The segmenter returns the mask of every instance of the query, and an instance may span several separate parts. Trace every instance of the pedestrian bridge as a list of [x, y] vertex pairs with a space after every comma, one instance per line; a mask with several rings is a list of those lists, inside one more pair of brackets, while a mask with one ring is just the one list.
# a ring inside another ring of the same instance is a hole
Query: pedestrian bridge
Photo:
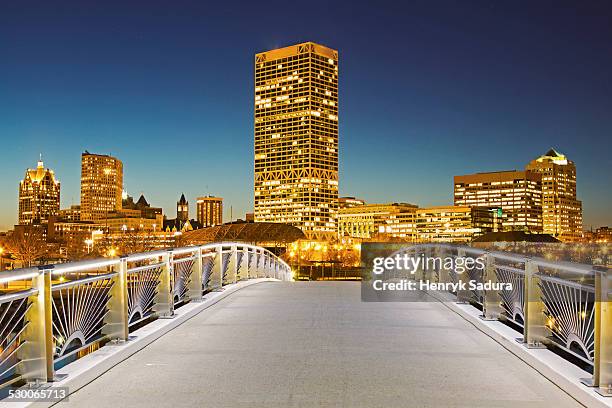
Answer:
[[[506, 343], [470, 318], [468, 309], [479, 312], [466, 297], [477, 296], [485, 305], [492, 299], [485, 293], [454, 293], [462, 305], [446, 302], [362, 302], [359, 282], [292, 282], [290, 267], [265, 249], [235, 242], [210, 245], [16, 271], [0, 275], [6, 293], [1, 298], [1, 377], [4, 387], [32, 383], [73, 384], [69, 398], [62, 406], [113, 406], [308, 407], [313, 406], [380, 407], [549, 407], [606, 406], [605, 398], [577, 396], [567, 388], [568, 381], [579, 382], [579, 378], [562, 381], [543, 371], [536, 361], [512, 350], [526, 347], [514, 341]], [[594, 316], [593, 381], [602, 381], [607, 363], [596, 360], [605, 353], [604, 333], [596, 326], [607, 316], [597, 309], [604, 303], [585, 303]], [[137, 346], [138, 352], [126, 352], [119, 363], [102, 362], [95, 377], [79, 384], [78, 373], [93, 372], [101, 357]], [[529, 260], [523, 268], [527, 290], [537, 273]], [[164, 331], [144, 346], [138, 347], [139, 340], [151, 337], [156, 330]], [[504, 270], [504, 266], [489, 258], [486, 266]], [[411, 251], [435, 251], [437, 247], [414, 247]], [[562, 358], [546, 350], [534, 350], [551, 354], [547, 359]], [[523, 316], [533, 312], [526, 301]], [[512, 271], [521, 274], [514, 258]], [[525, 339], [531, 325], [524, 323]], [[446, 278], [453, 279], [453, 271], [446, 271]], [[594, 292], [601, 291], [601, 278]], [[536, 303], [532, 292], [526, 297]], [[504, 315], [503, 308], [494, 312]]]

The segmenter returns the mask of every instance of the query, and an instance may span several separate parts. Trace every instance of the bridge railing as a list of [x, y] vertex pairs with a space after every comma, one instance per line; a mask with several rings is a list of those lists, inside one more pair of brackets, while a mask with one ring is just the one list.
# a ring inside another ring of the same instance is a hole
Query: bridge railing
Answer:
[[[459, 263], [453, 262], [448, 265], [437, 265], [432, 269], [420, 268], [411, 276], [400, 276], [439, 282], [464, 282], [468, 288], [455, 292], [457, 302], [470, 303], [482, 308], [482, 319], [508, 321], [523, 336], [516, 340], [530, 348], [553, 347], [562, 349], [567, 356], [580, 361], [593, 369], [592, 378], [582, 379], [585, 385], [596, 387], [596, 391], [602, 395], [612, 396], [612, 311], [611, 307], [612, 283], [612, 274], [609, 268], [590, 265], [556, 261], [505, 252], [492, 252], [470, 247], [441, 244], [422, 244], [408, 247], [393, 254], [404, 253], [414, 256], [483, 258], [483, 262], [460, 271], [456, 270]], [[469, 289], [468, 281], [512, 284], [512, 290]]]
[[134, 254], [119, 258], [105, 258], [0, 272], [0, 388], [20, 382], [34, 383], [53, 381], [57, 369], [98, 348], [108, 341], [127, 341], [130, 332], [156, 318], [173, 316], [175, 307], [188, 302], [200, 302], [206, 292], [220, 289], [226, 285], [253, 278], [274, 278], [280, 280], [292, 280], [292, 271], [288, 264], [264, 248], [237, 242], [218, 243]]

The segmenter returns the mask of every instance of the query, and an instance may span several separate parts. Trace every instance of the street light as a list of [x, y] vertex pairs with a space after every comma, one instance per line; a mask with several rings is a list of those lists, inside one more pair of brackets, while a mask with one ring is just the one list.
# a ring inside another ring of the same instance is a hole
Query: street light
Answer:
[[3, 271], [4, 269], [3, 262], [3, 258], [4, 248], [2, 247], [0, 247], [0, 271]]
[[93, 244], [93, 239], [87, 239], [83, 242], [87, 245], [87, 252], [88, 254], [91, 253], [92, 248]]

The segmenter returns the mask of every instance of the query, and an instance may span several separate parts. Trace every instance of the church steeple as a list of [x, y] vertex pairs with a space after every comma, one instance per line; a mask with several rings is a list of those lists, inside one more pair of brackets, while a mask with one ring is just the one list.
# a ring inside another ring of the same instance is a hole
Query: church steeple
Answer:
[[185, 197], [183, 193], [177, 203], [177, 220], [182, 224], [188, 221], [189, 219], [189, 207], [188, 202]]

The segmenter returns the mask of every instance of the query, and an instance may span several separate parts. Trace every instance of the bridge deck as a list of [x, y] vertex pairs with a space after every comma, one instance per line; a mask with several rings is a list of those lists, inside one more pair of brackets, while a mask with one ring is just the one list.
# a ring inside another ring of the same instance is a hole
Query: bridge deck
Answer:
[[441, 304], [437, 303], [361, 303], [358, 282], [315, 282], [275, 283], [257, 284], [237, 292], [161, 338], [74, 394], [61, 406], [94, 407], [184, 407], [308, 407], [315, 406], [348, 407], [372, 406], [381, 407], [571, 407], [579, 405], [545, 378]]

